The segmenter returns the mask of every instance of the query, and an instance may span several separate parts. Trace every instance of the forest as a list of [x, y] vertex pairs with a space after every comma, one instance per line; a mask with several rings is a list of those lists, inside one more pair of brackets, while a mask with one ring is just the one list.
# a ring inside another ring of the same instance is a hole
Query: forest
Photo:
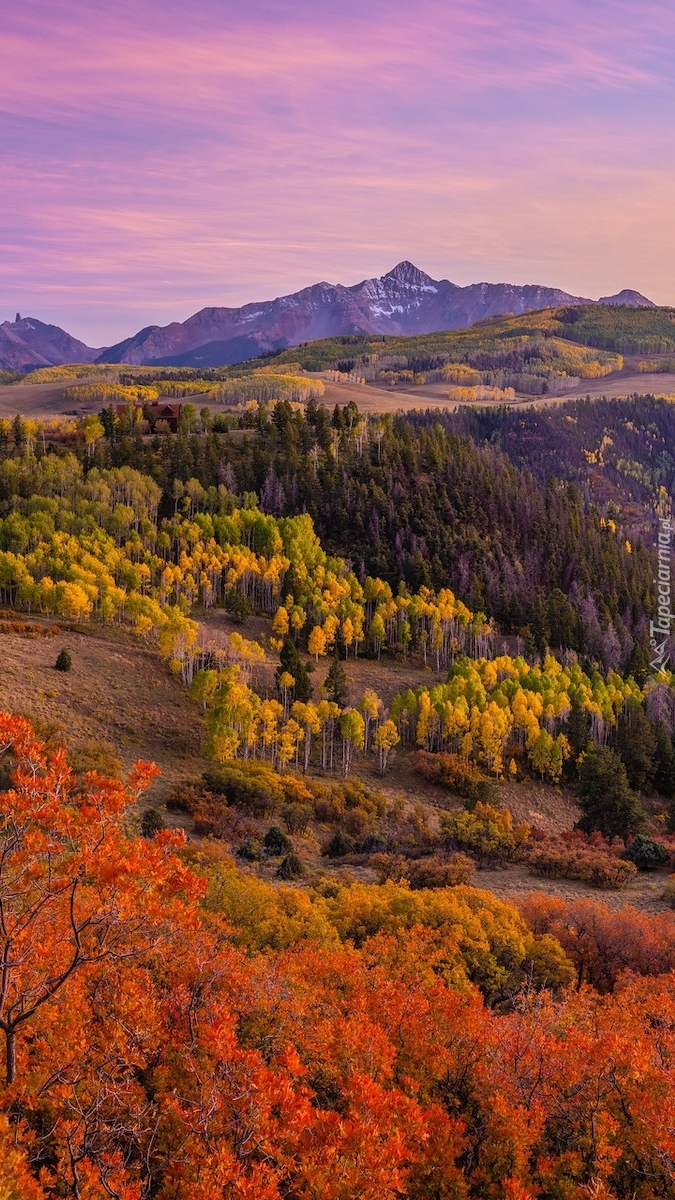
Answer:
[[[92, 701], [99, 682], [83, 676], [77, 641], [95, 632], [104, 655], [132, 639], [144, 646], [192, 707], [204, 764], [165, 783], [151, 761], [126, 769], [105, 746], [80, 749], [43, 716], [11, 707], [0, 715], [0, 1113], [0, 1200], [181, 1200], [395, 1200], [659, 1200], [675, 1195], [672, 1089], [675, 947], [675, 673], [651, 666], [650, 623], [657, 613], [655, 522], [671, 517], [673, 405], [656, 397], [568, 402], [553, 409], [476, 408], [364, 416], [353, 403], [328, 409], [306, 366], [329, 351], [319, 344], [204, 377], [182, 370], [64, 378], [72, 404], [88, 390], [99, 416], [0, 422], [0, 638], [21, 641], [29, 674], [54, 645], [46, 699], [70, 676]], [[509, 387], [508, 372], [545, 381], [549, 365], [593, 373], [617, 368], [623, 317], [581, 311], [487, 323], [470, 332], [473, 342], [404, 356], [389, 344], [370, 359], [353, 338], [325, 360], [335, 372], [438, 372], [449, 387]], [[177, 433], [149, 420], [142, 408], [163, 396], [183, 402]], [[637, 353], [660, 331], [647, 309]], [[596, 357], [574, 350], [577, 324]], [[521, 881], [501, 896], [498, 879]], [[197, 412], [207, 383], [213, 400]]]

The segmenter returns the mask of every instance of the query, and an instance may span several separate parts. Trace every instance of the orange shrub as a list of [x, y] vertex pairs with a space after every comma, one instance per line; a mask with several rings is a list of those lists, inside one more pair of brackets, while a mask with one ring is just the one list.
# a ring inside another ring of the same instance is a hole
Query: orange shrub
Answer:
[[481, 801], [494, 804], [498, 802], [498, 793], [495, 784], [474, 764], [456, 754], [446, 753], [431, 754], [425, 751], [419, 751], [410, 757], [414, 768], [427, 781], [438, 783], [471, 802]]
[[529, 869], [536, 875], [552, 879], [561, 878], [584, 881], [596, 887], [614, 890], [626, 887], [637, 875], [637, 869], [634, 864], [623, 859], [606, 847], [557, 838], [548, 838], [531, 844], [527, 857]]

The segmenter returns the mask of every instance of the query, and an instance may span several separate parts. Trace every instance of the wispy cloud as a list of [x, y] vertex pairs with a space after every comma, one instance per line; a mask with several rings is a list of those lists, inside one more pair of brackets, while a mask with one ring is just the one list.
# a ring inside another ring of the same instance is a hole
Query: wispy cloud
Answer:
[[323, 276], [347, 281], [387, 268], [403, 254], [461, 283], [499, 276], [555, 283], [588, 294], [630, 285], [670, 300], [675, 251], [671, 230], [674, 10], [670, 4], [629, 0], [514, 0], [422, 0], [416, 7], [399, 0], [249, 0], [193, 0], [189, 12], [175, 0], [119, 0], [114, 7], [97, 0], [26, 0], [2, 15], [0, 91], [0, 168], [4, 200], [0, 214], [0, 305], [9, 311], [29, 305], [99, 342], [127, 334], [136, 321], [163, 320], [207, 303], [236, 303], [300, 286]]

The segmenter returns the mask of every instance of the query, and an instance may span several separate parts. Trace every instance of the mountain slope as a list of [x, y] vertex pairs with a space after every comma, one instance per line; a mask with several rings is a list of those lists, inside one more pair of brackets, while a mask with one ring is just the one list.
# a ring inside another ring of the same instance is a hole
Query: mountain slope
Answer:
[[0, 325], [0, 368], [17, 371], [27, 371], [39, 367], [46, 367], [73, 363], [94, 362], [101, 354], [101, 349], [89, 347], [57, 326], [46, 324], [34, 318], [19, 318], [14, 322], [6, 321]]
[[[102, 350], [89, 347], [60, 328], [30, 317], [0, 324], [0, 369], [24, 371], [76, 362], [98, 362], [208, 367], [231, 364], [310, 341], [352, 334], [409, 336], [467, 327], [484, 318], [564, 305], [576, 306], [596, 303], [557, 289], [540, 286], [479, 283], [462, 288], [447, 280], [435, 280], [405, 260], [381, 278], [367, 279], [350, 287], [322, 282], [290, 295], [237, 308], [206, 307], [182, 322], [149, 326], [114, 346]], [[635, 291], [625, 291], [601, 301], [606, 304], [653, 307], [652, 303]]]
[[[467, 327], [484, 318], [509, 313], [520, 314], [529, 309], [595, 303], [554, 288], [481, 283], [462, 288], [446, 280], [435, 280], [405, 260], [381, 278], [367, 279], [350, 287], [322, 282], [287, 296], [238, 308], [205, 308], [182, 323], [149, 327], [106, 351], [99, 361], [203, 367], [235, 363], [268, 351], [295, 346], [308, 341], [350, 334], [414, 335]], [[652, 307], [651, 302], [634, 291], [605, 299], [607, 303]]]

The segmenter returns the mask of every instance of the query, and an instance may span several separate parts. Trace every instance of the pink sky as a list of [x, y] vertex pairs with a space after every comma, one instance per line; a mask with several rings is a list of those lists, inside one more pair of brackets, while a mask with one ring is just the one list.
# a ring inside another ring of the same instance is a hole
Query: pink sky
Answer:
[[322, 278], [351, 284], [409, 258], [432, 275], [464, 284], [481, 280], [544, 283], [593, 297], [634, 286], [661, 303], [675, 303], [674, 91], [675, 4], [632, 0], [345, 0], [294, 1], [170, 0], [17, 0], [2, 13], [0, 91], [0, 321], [20, 312], [58, 323], [92, 344], [109, 344], [147, 324], [183, 319], [203, 305], [244, 303], [295, 290]]

